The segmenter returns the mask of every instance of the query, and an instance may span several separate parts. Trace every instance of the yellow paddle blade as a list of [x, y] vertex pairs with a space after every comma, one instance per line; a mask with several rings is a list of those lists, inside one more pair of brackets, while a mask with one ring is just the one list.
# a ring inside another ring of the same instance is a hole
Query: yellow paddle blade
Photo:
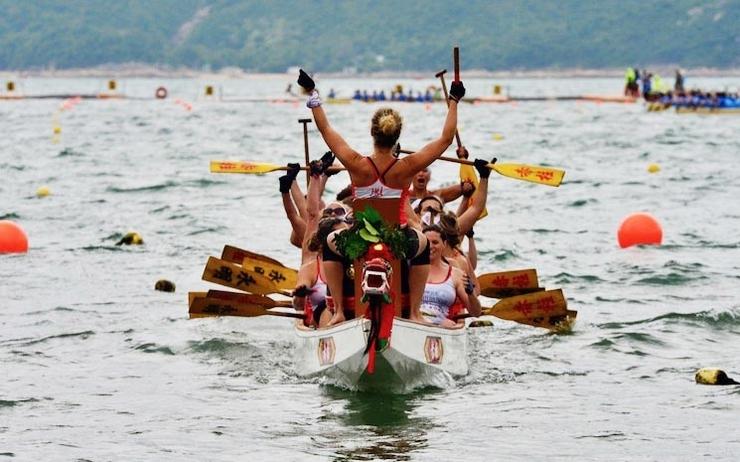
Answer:
[[189, 307], [189, 314], [191, 318], [196, 318], [210, 316], [229, 316], [252, 317], [267, 315], [279, 316], [295, 318], [303, 318], [303, 314], [277, 311], [271, 311], [264, 307], [258, 304], [249, 303], [206, 297], [198, 297], [193, 300]]
[[188, 292], [188, 305], [192, 304], [194, 299], [199, 298], [205, 297], [207, 296], [207, 292], [194, 292], [190, 291], [192, 292]]
[[276, 284], [279, 289], [291, 291], [296, 287], [297, 283], [298, 274], [297, 270], [287, 267], [278, 261], [266, 256], [232, 246], [226, 245], [223, 249], [221, 259], [229, 262], [242, 265], [246, 269], [266, 276]]
[[551, 329], [559, 329], [564, 322], [568, 322], [568, 317], [575, 317], [575, 312], [569, 312], [566, 300], [561, 289], [555, 289], [512, 297], [501, 300], [492, 307], [483, 310], [483, 315], [490, 315], [524, 324]]
[[265, 276], [276, 285], [278, 289], [291, 291], [297, 286], [298, 274], [296, 270], [279, 265], [270, 264], [264, 261], [255, 259], [250, 257], [245, 257], [242, 262], [242, 267], [248, 270]]
[[262, 295], [246, 293], [217, 290], [212, 289], [200, 297], [208, 297], [214, 299], [224, 300], [242, 303], [247, 303], [256, 304], [268, 308], [282, 307], [291, 308], [293, 305], [291, 300], [275, 300], [269, 297]]
[[[476, 172], [473, 166], [464, 164], [460, 164], [459, 175], [461, 182], [469, 181], [478, 189], [479, 181]], [[488, 215], [487, 208], [484, 209], [479, 216], [478, 221]], [[472, 196], [467, 199], [469, 207], [473, 200]]]
[[251, 293], [263, 295], [273, 293], [280, 292], [280, 289], [267, 277], [258, 273], [248, 270], [238, 265], [210, 256], [202, 276], [203, 280], [219, 284]]
[[225, 245], [223, 249], [221, 259], [234, 263], [241, 264], [245, 257], [250, 257], [254, 259], [285, 267], [282, 263], [277, 260], [267, 256], [229, 245]]
[[272, 172], [278, 170], [284, 170], [287, 168], [279, 165], [265, 163], [258, 163], [243, 161], [220, 161], [214, 160], [210, 162], [210, 173], [227, 173], [250, 174], [262, 174]]
[[503, 298], [537, 291], [545, 289], [539, 287], [538, 278], [536, 269], [524, 269], [482, 274], [478, 278], [481, 294], [487, 297], [496, 298]]
[[522, 164], [497, 164], [488, 164], [489, 168], [504, 176], [530, 182], [557, 187], [562, 183], [565, 171], [560, 169]]

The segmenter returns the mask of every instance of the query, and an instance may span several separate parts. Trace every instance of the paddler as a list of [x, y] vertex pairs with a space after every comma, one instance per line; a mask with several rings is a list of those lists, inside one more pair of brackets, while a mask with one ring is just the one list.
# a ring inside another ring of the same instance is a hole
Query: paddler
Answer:
[[475, 192], [475, 187], [470, 181], [464, 181], [455, 185], [430, 191], [428, 187], [431, 177], [430, 167], [425, 167], [414, 176], [412, 181], [410, 194], [412, 202], [412, 206], [416, 207], [421, 199], [428, 196], [433, 195], [441, 198], [444, 203], [450, 202], [459, 198], [460, 196], [469, 197]]
[[479, 316], [481, 312], [481, 306], [474, 292], [474, 286], [465, 277], [464, 272], [447, 261], [444, 254], [447, 246], [447, 235], [439, 225], [429, 225], [424, 228], [424, 233], [430, 244], [430, 271], [422, 299], [421, 311], [427, 322], [444, 327], [456, 327], [457, 323], [454, 319], [456, 315], [461, 314], [464, 308], [469, 308], [469, 312], [474, 316]]
[[[330, 318], [325, 310], [326, 306], [326, 283], [321, 272], [320, 256], [321, 242], [330, 232], [346, 228], [346, 223], [351, 217], [351, 210], [343, 204], [338, 202], [331, 202], [324, 207], [321, 198], [328, 178], [337, 172], [330, 169], [334, 162], [334, 156], [330, 151], [323, 155], [321, 159], [310, 162], [310, 177], [306, 205], [305, 235], [302, 244], [301, 266], [298, 272], [297, 284], [293, 294], [293, 305], [296, 310], [304, 310], [307, 316], [308, 324], [321, 327], [327, 324]], [[283, 182], [281, 179], [281, 192]]]
[[279, 188], [285, 213], [291, 225], [291, 230], [290, 243], [296, 247], [301, 248], [306, 231], [306, 206], [302, 191], [295, 180], [300, 170], [300, 165], [296, 163], [287, 164], [288, 169], [285, 175], [279, 177]]
[[[388, 108], [377, 109], [372, 119], [371, 132], [374, 143], [374, 152], [369, 156], [364, 156], [352, 148], [331, 126], [323, 109], [321, 99], [312, 78], [301, 69], [299, 73], [298, 83], [308, 94], [307, 106], [311, 109], [317, 127], [327, 145], [348, 171], [353, 187], [353, 198], [391, 198], [400, 199], [399, 222], [402, 226], [406, 224], [406, 208], [410, 210], [408, 191], [414, 175], [440, 157], [453, 141], [457, 123], [457, 107], [460, 100], [465, 94], [465, 89], [461, 81], [452, 81], [447, 116], [440, 136], [415, 153], [401, 159], [396, 158], [393, 153], [402, 128], [402, 119], [395, 110]], [[410, 320], [425, 322], [420, 312], [421, 300], [429, 271], [429, 249], [427, 240], [420, 231], [404, 227], [410, 245], [409, 280]], [[335, 311], [330, 322], [331, 326], [345, 320], [341, 281], [344, 270], [333, 239], [335, 235], [330, 235], [323, 252], [324, 275], [335, 302]]]

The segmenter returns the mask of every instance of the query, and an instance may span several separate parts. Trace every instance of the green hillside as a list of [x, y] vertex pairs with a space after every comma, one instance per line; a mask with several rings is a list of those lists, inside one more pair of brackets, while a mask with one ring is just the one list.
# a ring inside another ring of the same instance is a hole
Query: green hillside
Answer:
[[133, 62], [196, 68], [236, 66], [252, 71], [281, 72], [297, 64], [316, 71], [340, 71], [351, 67], [359, 71], [438, 69], [448, 56], [453, 45], [461, 46], [465, 68], [491, 70], [557, 68], [599, 68], [669, 64], [726, 68], [740, 66], [740, 0], [658, 0], [650, 2], [632, 0], [591, 2], [572, 0], [547, 1], [527, 0], [414, 1], [366, 0], [344, 1], [314, 0], [280, 0], [268, 2], [251, 0], [0, 0], [0, 70], [91, 67], [104, 64]]

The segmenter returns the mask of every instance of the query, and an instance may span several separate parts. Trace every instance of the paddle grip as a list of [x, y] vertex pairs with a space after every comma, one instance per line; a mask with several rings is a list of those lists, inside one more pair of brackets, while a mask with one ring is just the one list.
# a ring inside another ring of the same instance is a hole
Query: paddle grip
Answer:
[[[305, 164], [308, 165], [310, 161], [309, 158], [308, 135], [307, 132], [307, 124], [313, 121], [309, 118], [305, 119], [299, 119], [298, 121], [303, 124], [304, 151], [305, 159]], [[306, 178], [307, 188], [310, 180], [310, 172], [311, 171], [307, 170]]]
[[460, 79], [460, 68], [459, 63], [460, 65], [459, 52], [459, 47], [454, 47], [453, 50], [454, 75], [454, 81], [459, 83]]

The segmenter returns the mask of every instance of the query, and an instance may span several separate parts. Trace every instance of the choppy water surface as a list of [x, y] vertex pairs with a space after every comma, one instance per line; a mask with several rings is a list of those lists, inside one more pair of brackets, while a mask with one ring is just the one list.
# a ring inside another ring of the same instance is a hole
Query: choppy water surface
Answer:
[[[460, 106], [460, 134], [474, 156], [557, 166], [567, 169], [566, 182], [557, 189], [492, 176], [488, 218], [475, 227], [482, 271], [536, 267], [545, 286], [563, 288], [579, 318], [572, 335], [557, 336], [529, 327], [497, 320], [494, 328], [470, 330], [470, 373], [449, 390], [420, 390], [408, 395], [376, 396], [342, 390], [295, 376], [292, 364], [292, 327], [284, 318], [187, 319], [186, 292], [210, 287], [199, 279], [206, 259], [230, 243], [297, 265], [299, 253], [288, 246], [289, 226], [281, 210], [277, 176], [219, 176], [208, 173], [209, 159], [239, 159], [283, 163], [303, 159], [301, 118], [311, 116], [303, 105], [212, 101], [197, 97], [206, 81], [131, 80], [120, 84], [128, 95], [150, 97], [162, 83], [171, 91], [169, 100], [87, 100], [56, 116], [63, 132], [55, 144], [51, 133], [60, 100], [0, 101], [0, 218], [20, 222], [30, 237], [31, 250], [25, 255], [0, 255], [0, 454], [18, 460], [434, 460], [531, 459], [686, 460], [707, 456], [726, 461], [740, 458], [740, 388], [696, 386], [692, 375], [698, 367], [718, 366], [740, 377], [740, 183], [737, 172], [740, 138], [740, 116], [707, 117], [646, 112], [641, 105], [553, 102]], [[470, 95], [489, 94], [494, 83], [504, 83], [516, 95], [552, 95], [620, 92], [620, 80], [466, 81]], [[651, 212], [663, 224], [664, 246], [620, 250], [615, 242], [618, 225], [627, 214], [639, 211]], [[420, 146], [439, 132], [444, 115], [443, 105], [397, 104], [405, 119], [403, 147]], [[358, 149], [369, 152], [368, 120], [376, 105], [353, 104], [326, 107], [337, 129]], [[289, 78], [217, 81], [225, 97], [246, 99], [281, 95]], [[20, 83], [25, 93], [98, 92], [104, 83], [96, 80], [37, 80]], [[356, 88], [391, 88], [395, 80], [338, 80], [319, 83], [347, 95]], [[432, 186], [456, 180], [456, 167], [442, 163], [434, 164]], [[116, 247], [115, 242], [128, 230], [140, 232], [144, 246]], [[154, 282], [164, 277], [178, 284], [175, 295], [153, 291]], [[314, 158], [326, 150], [313, 126], [309, 141]], [[701, 81], [705, 87], [739, 86], [738, 78]], [[53, 195], [40, 200], [34, 196], [38, 187], [49, 186]], [[347, 179], [339, 175], [329, 183], [334, 194]], [[422, 90], [434, 80], [402, 82]], [[173, 102], [177, 97], [194, 104], [192, 112]], [[660, 164], [660, 173], [648, 174], [649, 163]]]

